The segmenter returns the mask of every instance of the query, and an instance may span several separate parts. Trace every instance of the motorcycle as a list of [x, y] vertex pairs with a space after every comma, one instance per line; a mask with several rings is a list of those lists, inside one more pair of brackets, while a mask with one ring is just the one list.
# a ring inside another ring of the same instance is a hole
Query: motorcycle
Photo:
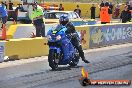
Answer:
[[47, 32], [47, 36], [49, 48], [49, 53], [48, 58], [49, 66], [53, 69], [51, 70], [56, 70], [58, 69], [58, 65], [65, 65], [69, 64], [71, 66], [77, 66], [78, 62], [79, 64], [79, 59], [80, 57], [78, 52], [76, 48], [72, 45], [71, 40], [71, 36], [73, 35], [66, 35], [65, 32], [67, 29], [65, 26], [60, 25], [56, 26], [58, 27], [52, 28]]

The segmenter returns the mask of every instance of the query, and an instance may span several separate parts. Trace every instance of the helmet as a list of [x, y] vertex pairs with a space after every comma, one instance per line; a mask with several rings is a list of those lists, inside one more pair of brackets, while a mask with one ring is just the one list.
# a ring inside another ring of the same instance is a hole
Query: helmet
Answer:
[[69, 21], [68, 15], [64, 14], [62, 14], [59, 19], [60, 25], [61, 23], [64, 27]]

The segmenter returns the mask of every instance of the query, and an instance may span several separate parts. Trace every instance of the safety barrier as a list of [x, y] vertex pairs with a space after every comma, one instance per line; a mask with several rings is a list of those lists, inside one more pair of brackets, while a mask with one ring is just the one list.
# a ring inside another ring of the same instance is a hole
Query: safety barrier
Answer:
[[[49, 48], [47, 44], [47, 39], [45, 38], [39, 37], [35, 37], [37, 38], [26, 38], [14, 39], [10, 39], [7, 41], [0, 41], [0, 47], [4, 47], [1, 49], [3, 49], [2, 54], [0, 54], [3, 58], [4, 60], [4, 56], [8, 56], [10, 60], [13, 59], [21, 59], [35, 57], [41, 56], [48, 55], [48, 52]], [[87, 49], [88, 47], [89, 42], [88, 39], [88, 34], [89, 36], [88, 32], [89, 33], [86, 26], [82, 26], [84, 27], [76, 27], [77, 30], [80, 31], [81, 35], [81, 41], [83, 48], [83, 49]], [[0, 60], [0, 61], [4, 61], [2, 60]]]
[[[126, 24], [121, 23], [117, 23], [115, 24], [108, 24], [104, 25], [100, 24], [96, 25], [78, 26], [76, 26], [76, 29], [79, 30], [84, 38], [82, 38], [82, 43], [84, 43], [84, 49], [86, 49], [90, 47], [94, 47], [103, 46], [109, 45], [117, 43], [128, 42], [131, 38], [126, 40], [126, 37], [125, 40], [124, 39], [120, 39], [120, 35], [121, 37], [123, 33], [128, 34], [130, 35], [125, 35], [130, 37], [132, 33], [128, 31], [128, 33], [124, 32], [124, 28], [127, 28], [128, 27], [131, 32], [131, 25], [132, 23], [124, 23]], [[26, 37], [28, 36], [24, 36], [28, 34], [29, 35], [28, 37], [31, 37], [31, 34], [33, 32], [35, 31], [33, 25], [29, 24], [23, 24], [19, 25], [20, 24], [16, 25], [12, 25], [8, 31], [7, 33], [7, 37], [10, 38], [11, 38], [12, 35], [12, 38], [28, 38]], [[47, 25], [46, 26], [45, 32], [46, 34], [49, 29], [49, 27], [53, 27], [51, 26], [56, 25], [58, 24], [49, 24]], [[31, 32], [29, 33], [28, 33], [25, 31], [28, 31]], [[114, 35], [115, 39], [113, 40], [112, 41]], [[87, 42], [90, 42], [89, 45]], [[32, 30], [34, 31], [30, 31], [28, 30]], [[90, 40], [88, 41], [86, 42], [86, 40]], [[23, 33], [25, 32], [26, 32], [27, 33]], [[111, 36], [111, 41], [110, 39]], [[116, 36], [117, 34], [118, 36]], [[117, 37], [117, 39], [115, 38]], [[20, 36], [22, 37], [19, 37]], [[118, 39], [118, 42], [117, 41]]]
[[[7, 33], [7, 38], [10, 39], [26, 38], [30, 38], [34, 36], [36, 32], [34, 31], [36, 31], [34, 26], [31, 24], [17, 24], [15, 25], [11, 25], [8, 30]], [[45, 27], [45, 36], [48, 31], [49, 29], [50, 28], [57, 25], [57, 23], [52, 23], [54, 24], [46, 24]], [[90, 23], [93, 24], [96, 22], [93, 20], [88, 20], [92, 22]], [[73, 24], [78, 25], [82, 24], [80, 23], [81, 24], [76, 24], [78, 22], [74, 20], [75, 23]], [[81, 26], [80, 27], [83, 29], [82, 27], [84, 26]], [[77, 27], [78, 29], [79, 26]], [[84, 29], [86, 30], [85, 27]]]
[[88, 26], [89, 30], [90, 37], [89, 42], [90, 40], [89, 44], [89, 48], [98, 47], [111, 45], [116, 44], [124, 43], [128, 42], [132, 42], [132, 23], [118, 23], [116, 24], [108, 24], [100, 25]]
[[81, 36], [81, 44], [83, 48], [84, 49], [88, 49], [89, 47], [89, 36], [90, 38], [89, 34], [89, 30], [87, 30], [88, 28], [88, 26], [77, 26], [75, 27], [78, 32], [80, 32]]
[[[4, 50], [4, 56], [8, 56], [10, 60], [11, 59], [21, 59], [35, 57], [41, 56], [48, 55], [48, 49], [47, 42], [46, 38], [38, 37], [34, 38], [29, 38], [15, 39], [11, 39], [8, 41], [2, 41], [5, 43], [3, 44]], [[1, 46], [1, 42], [0, 44]]]
[[[81, 43], [83, 47], [83, 49], [96, 48], [106, 46], [117, 44], [120, 44], [128, 42], [132, 42], [132, 23], [118, 23], [116, 24], [108, 24], [92, 25], [82, 26], [78, 26], [74, 27], [81, 33]], [[12, 59], [15, 59], [28, 58], [40, 56], [48, 55], [48, 51], [49, 49], [47, 45], [47, 41], [46, 38], [38, 37], [36, 38], [27, 38], [13, 39], [9, 39], [9, 41], [0, 41], [0, 56], [9, 56], [11, 60]], [[2, 61], [1, 59], [0, 61]]]
[[76, 26], [76, 29], [80, 31], [81, 35], [81, 43], [83, 47], [83, 49], [94, 48], [96, 48], [106, 46], [112, 45], [125, 43], [130, 42], [131, 44], [132, 40], [132, 24], [131, 22], [129, 23], [123, 23], [107, 24], [100, 24], [94, 25], [80, 26]]
[[[14, 39], [10, 39], [7, 41], [0, 41], [0, 51], [1, 52], [1, 48], [2, 49], [3, 49], [2, 53], [1, 53], [0, 54], [1, 57], [3, 57], [3, 60], [0, 60], [1, 61], [3, 61], [5, 56], [8, 56], [10, 60], [11, 59], [21, 59], [35, 57], [41, 56], [48, 55], [48, 52], [49, 48], [47, 44], [47, 39], [45, 38], [39, 37], [35, 37], [37, 38], [24, 38]], [[89, 27], [85, 26], [81, 26], [79, 27], [79, 26], [75, 28], [81, 33], [81, 43], [83, 47], [83, 49], [88, 49], [89, 43], [89, 35], [88, 37], [89, 33], [88, 35], [89, 31], [86, 29]], [[20, 29], [17, 29], [16, 25], [12, 25], [13, 27], [12, 31], [11, 32], [13, 33], [9, 33], [13, 36], [14, 36], [13, 34], [17, 34], [13, 32], [15, 32], [16, 31]], [[23, 28], [25, 28], [24, 26]]]

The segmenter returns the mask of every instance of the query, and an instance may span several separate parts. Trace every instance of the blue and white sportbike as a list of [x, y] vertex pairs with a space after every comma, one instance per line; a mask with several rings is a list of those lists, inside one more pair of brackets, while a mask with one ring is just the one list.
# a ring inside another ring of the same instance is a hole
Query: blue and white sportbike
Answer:
[[71, 40], [71, 35], [66, 35], [65, 31], [68, 29], [64, 26], [60, 25], [59, 25], [54, 28], [52, 28], [48, 31], [47, 36], [49, 48], [49, 52], [48, 59], [49, 65], [53, 70], [57, 70], [58, 69], [58, 65], [65, 65], [69, 64], [71, 66], [76, 66], [78, 64], [79, 60], [80, 57], [78, 52], [76, 48], [72, 45]]

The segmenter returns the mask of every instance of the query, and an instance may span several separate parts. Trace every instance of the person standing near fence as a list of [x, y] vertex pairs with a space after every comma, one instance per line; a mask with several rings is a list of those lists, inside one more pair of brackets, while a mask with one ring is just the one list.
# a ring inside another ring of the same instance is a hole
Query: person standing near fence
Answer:
[[96, 8], [93, 3], [91, 9], [90, 7], [91, 13], [91, 19], [95, 19], [95, 12]]
[[41, 37], [39, 36], [45, 37], [45, 27], [43, 19], [44, 15], [43, 17], [44, 14], [42, 8], [38, 7], [37, 8], [37, 3], [35, 3], [31, 6], [33, 6], [33, 10], [31, 14], [31, 16], [32, 22], [36, 29], [36, 37]]
[[8, 13], [7, 15], [7, 10], [4, 3], [2, 2], [1, 1], [0, 9], [0, 13], [2, 21], [2, 27], [1, 27], [2, 29], [4, 24], [5, 25], [7, 21]]
[[79, 5], [77, 5], [77, 8], [73, 11], [76, 12], [79, 16], [80, 18], [81, 16], [81, 11], [79, 7]]
[[64, 8], [61, 3], [59, 6], [59, 11], [64, 11]]
[[127, 4], [124, 8], [124, 9], [121, 13], [120, 18], [122, 21], [122, 23], [125, 23], [130, 21], [131, 19], [131, 13], [128, 9], [128, 8]]
[[110, 8], [109, 9], [109, 4], [110, 3], [106, 2], [104, 7], [101, 7], [100, 13], [100, 17], [101, 23], [102, 24], [110, 23], [112, 12]]

